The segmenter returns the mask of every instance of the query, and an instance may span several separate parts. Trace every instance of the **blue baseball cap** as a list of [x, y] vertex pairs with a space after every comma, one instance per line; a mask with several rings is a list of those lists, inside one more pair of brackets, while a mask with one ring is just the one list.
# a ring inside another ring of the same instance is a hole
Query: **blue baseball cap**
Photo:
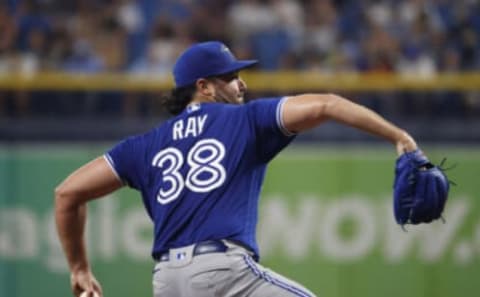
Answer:
[[199, 79], [214, 76], [220, 75], [241, 70], [242, 69], [250, 67], [256, 64], [258, 60], [237, 60], [225, 44], [218, 41], [210, 41], [208, 42], [196, 43], [184, 51], [177, 60], [173, 69], [173, 73], [176, 87], [182, 87], [190, 85], [194, 83]]

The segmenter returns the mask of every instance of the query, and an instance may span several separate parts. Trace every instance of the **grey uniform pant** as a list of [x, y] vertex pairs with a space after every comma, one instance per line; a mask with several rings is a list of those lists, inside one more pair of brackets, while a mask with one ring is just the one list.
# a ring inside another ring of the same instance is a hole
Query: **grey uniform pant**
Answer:
[[[291, 297], [295, 296], [308, 297], [315, 295], [299, 284], [263, 267], [254, 261], [249, 253], [243, 248], [232, 243], [226, 242], [229, 249], [223, 253], [214, 253], [192, 256], [193, 246], [170, 250], [170, 260], [156, 263], [153, 275], [153, 285], [154, 297], [241, 297], [245, 296], [252, 297]], [[181, 258], [173, 256], [182, 254]]]

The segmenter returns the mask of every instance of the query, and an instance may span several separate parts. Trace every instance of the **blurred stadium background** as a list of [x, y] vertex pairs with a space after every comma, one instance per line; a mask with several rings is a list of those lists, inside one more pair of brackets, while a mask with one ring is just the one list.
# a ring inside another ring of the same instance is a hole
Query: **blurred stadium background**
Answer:
[[[249, 98], [310, 92], [335, 92], [369, 107], [411, 132], [434, 162], [440, 162], [444, 156], [458, 165], [449, 175], [459, 185], [453, 188], [446, 214], [447, 224], [437, 222], [428, 226], [410, 227], [406, 234], [394, 223], [391, 208], [394, 150], [387, 144], [363, 133], [331, 123], [304, 134], [271, 165], [262, 200], [259, 234], [264, 264], [303, 283], [320, 296], [344, 297], [401, 296], [437, 297], [476, 296], [480, 290], [480, 202], [478, 181], [480, 175], [480, 3], [476, 0], [242, 0], [103, 0], [1, 0], [0, 5], [0, 297], [69, 296], [69, 279], [52, 220], [53, 188], [71, 171], [99, 154], [123, 137], [148, 130], [168, 117], [159, 104], [158, 97], [172, 87], [170, 72], [177, 55], [193, 42], [215, 39], [225, 41], [239, 58], [260, 59], [258, 67], [244, 74], [244, 78], [250, 87]], [[126, 189], [91, 205], [89, 218], [88, 239], [94, 271], [103, 285], [106, 296], [151, 296], [150, 226], [136, 193]]]

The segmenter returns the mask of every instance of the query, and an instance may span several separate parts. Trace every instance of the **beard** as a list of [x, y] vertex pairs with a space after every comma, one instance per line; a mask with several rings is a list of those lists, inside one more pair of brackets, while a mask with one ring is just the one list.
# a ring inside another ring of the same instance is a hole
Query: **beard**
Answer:
[[215, 100], [218, 102], [230, 104], [243, 104], [244, 102], [244, 97], [243, 93], [235, 94], [228, 94], [227, 92], [217, 91], [215, 96]]

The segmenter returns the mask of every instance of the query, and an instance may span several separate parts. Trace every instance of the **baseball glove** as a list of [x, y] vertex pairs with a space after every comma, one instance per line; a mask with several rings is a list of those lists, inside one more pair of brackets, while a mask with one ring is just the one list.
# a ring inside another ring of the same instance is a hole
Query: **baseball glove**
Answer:
[[396, 162], [394, 186], [394, 213], [397, 223], [401, 225], [410, 224], [430, 223], [432, 221], [441, 218], [447, 200], [449, 189], [449, 182], [442, 168], [431, 163], [420, 149], [410, 152], [406, 152], [399, 157]]

